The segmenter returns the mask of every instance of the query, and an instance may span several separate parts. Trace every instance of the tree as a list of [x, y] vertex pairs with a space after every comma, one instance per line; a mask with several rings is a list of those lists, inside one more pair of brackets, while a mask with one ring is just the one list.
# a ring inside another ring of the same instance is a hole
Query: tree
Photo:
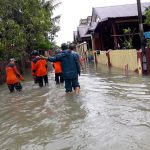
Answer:
[[[50, 41], [53, 43], [55, 38], [56, 34], [60, 29], [59, 25], [58, 25], [60, 21], [60, 17], [61, 17], [59, 14], [58, 16], [52, 17], [51, 20], [51, 27], [49, 33], [47, 35]], [[51, 16], [53, 16], [53, 10], [54, 10], [62, 3], [58, 2], [60, 3], [55, 3], [55, 1], [54, 0], [50, 0], [45, 2], [45, 0], [43, 0], [43, 7], [46, 11], [47, 13], [50, 9], [51, 11]]]
[[19, 57], [25, 53], [24, 48], [25, 50], [26, 44], [25, 33], [21, 30], [20, 26], [14, 22], [15, 21], [9, 19], [9, 20], [2, 22], [4, 23], [0, 22], [0, 34], [1, 38], [0, 43], [0, 53], [1, 51], [0, 56], [2, 60], [10, 59], [8, 58], [13, 57], [19, 58], [17, 57]]
[[[61, 18], [59, 16], [52, 19], [53, 11], [59, 4], [54, 2], [56, 1], [52, 0], [47, 1], [41, 0], [4, 0], [0, 0], [0, 53], [0, 58], [7, 59], [12, 56], [15, 57], [19, 57], [26, 53], [30, 53], [34, 48], [41, 49], [46, 49], [50, 48], [51, 44], [49, 40], [50, 39], [49, 35], [51, 35], [53, 41], [54, 39], [56, 34], [59, 30], [59, 26], [58, 26], [54, 23]], [[5, 57], [6, 54], [6, 58]]]

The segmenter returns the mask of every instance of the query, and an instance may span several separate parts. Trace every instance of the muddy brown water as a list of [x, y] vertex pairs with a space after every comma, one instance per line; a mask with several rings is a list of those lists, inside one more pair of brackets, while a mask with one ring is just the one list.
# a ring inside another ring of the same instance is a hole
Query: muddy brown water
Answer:
[[150, 150], [150, 76], [145, 76], [143, 77], [133, 73], [126, 75], [124, 74], [123, 70], [115, 69], [109, 70], [106, 66], [100, 65], [98, 67], [91, 65], [84, 70], [80, 78], [81, 92], [78, 96], [75, 93], [67, 95], [65, 94], [63, 85], [55, 85], [54, 78], [54, 74], [49, 73], [49, 86], [40, 89], [37, 85], [34, 85], [30, 75], [26, 76], [26, 80], [23, 84], [23, 91], [19, 93], [17, 92], [10, 94], [6, 85], [0, 86], [0, 150]]

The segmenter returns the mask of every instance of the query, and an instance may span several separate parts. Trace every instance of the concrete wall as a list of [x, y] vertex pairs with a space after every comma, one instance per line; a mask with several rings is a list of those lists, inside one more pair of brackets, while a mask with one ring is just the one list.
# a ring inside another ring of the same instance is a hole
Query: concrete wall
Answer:
[[138, 71], [140, 67], [137, 53], [137, 50], [133, 49], [134, 50], [110, 50], [106, 52], [107, 51], [100, 51], [100, 55], [96, 54], [96, 59], [98, 63], [105, 64], [109, 66], [115, 67], [123, 69], [126, 69], [132, 71]]
[[97, 62], [102, 64], [106, 64], [107, 66], [108, 62], [108, 57], [106, 55], [106, 51], [100, 51], [100, 55], [97, 55]]
[[133, 49], [134, 50], [116, 50], [110, 51], [109, 56], [110, 54], [110, 61], [111, 65], [115, 67], [122, 68], [124, 69], [126, 65], [127, 66], [128, 64], [128, 70], [135, 71], [138, 67], [137, 55], [137, 51]]

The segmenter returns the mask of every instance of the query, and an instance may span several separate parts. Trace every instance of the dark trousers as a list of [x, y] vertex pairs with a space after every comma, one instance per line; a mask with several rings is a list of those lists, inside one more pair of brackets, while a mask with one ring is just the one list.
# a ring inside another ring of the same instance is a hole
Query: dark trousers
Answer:
[[7, 84], [10, 92], [14, 92], [14, 89], [18, 90], [16, 91], [21, 91], [22, 89], [22, 84], [21, 86], [20, 82], [13, 84]]
[[75, 79], [66, 79], [65, 82], [65, 88], [67, 93], [70, 92], [72, 92], [72, 88], [75, 90], [76, 87], [80, 87], [78, 80], [78, 78], [73, 78]]
[[62, 73], [55, 73], [55, 78], [56, 84], [63, 83], [64, 82], [63, 75]]
[[48, 83], [48, 76], [46, 75], [44, 76], [37, 77], [37, 80], [39, 84], [39, 87], [43, 87], [43, 79], [46, 86]]
[[38, 77], [37, 76], [33, 76], [34, 82], [35, 84], [38, 83]]

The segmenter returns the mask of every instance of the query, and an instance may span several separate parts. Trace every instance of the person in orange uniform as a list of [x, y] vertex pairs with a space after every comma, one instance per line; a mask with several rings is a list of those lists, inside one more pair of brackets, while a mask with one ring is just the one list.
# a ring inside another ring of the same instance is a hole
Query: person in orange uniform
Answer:
[[63, 83], [64, 81], [62, 71], [61, 62], [57, 61], [59, 62], [53, 62], [53, 66], [55, 71], [55, 78], [56, 84]]
[[37, 80], [38, 84], [39, 82], [39, 87], [43, 87], [43, 81], [44, 79], [45, 85], [48, 85], [48, 74], [47, 76], [48, 70], [47, 61], [39, 56], [38, 57], [38, 53], [35, 49], [34, 52], [31, 53], [31, 55], [35, 56], [35, 57], [32, 64], [32, 74], [34, 74], [36, 76]]
[[30, 59], [32, 59], [31, 64], [31, 68], [32, 74], [34, 81], [34, 83], [38, 83], [37, 76], [36, 77], [36, 72], [34, 72], [35, 68], [35, 63], [38, 58], [39, 58], [38, 53], [38, 51], [34, 50], [33, 50], [31, 54], [32, 58]]
[[[53, 62], [53, 66], [55, 71], [55, 78], [56, 84], [63, 83], [64, 81], [63, 77], [62, 70], [61, 62], [59, 61], [57, 62]], [[60, 50], [56, 50], [56, 55], [60, 52], [62, 52]]]
[[16, 91], [20, 91], [22, 90], [22, 86], [19, 80], [20, 80], [24, 81], [24, 77], [19, 73], [15, 64], [16, 61], [13, 57], [11, 60], [10, 58], [10, 62], [6, 67], [6, 80], [8, 87], [10, 91], [10, 92], [14, 92], [14, 89], [18, 90]]
[[[34, 83], [37, 83], [38, 82], [37, 79], [36, 73], [32, 71], [32, 75], [34, 80]], [[31, 65], [31, 70], [34, 70], [35, 66], [35, 64], [32, 60]]]
[[[62, 71], [62, 69], [61, 62], [59, 61], [57, 62], [53, 62], [53, 66], [55, 71], [55, 78], [56, 84], [59, 84], [64, 82]], [[56, 55], [61, 52], [60, 50], [56, 50], [55, 53]]]

